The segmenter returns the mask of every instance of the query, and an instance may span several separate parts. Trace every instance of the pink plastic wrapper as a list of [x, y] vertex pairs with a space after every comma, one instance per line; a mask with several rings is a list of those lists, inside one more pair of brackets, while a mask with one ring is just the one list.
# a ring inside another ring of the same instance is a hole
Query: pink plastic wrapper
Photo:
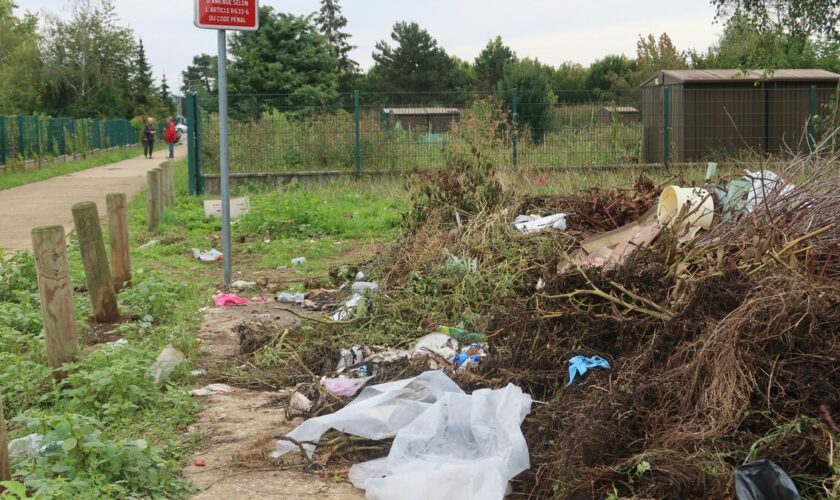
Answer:
[[214, 300], [216, 307], [222, 307], [232, 305], [240, 305], [248, 303], [249, 301], [247, 298], [241, 297], [234, 294], [221, 294], [216, 296]]
[[321, 383], [323, 387], [333, 394], [340, 397], [350, 397], [355, 395], [365, 384], [371, 377], [357, 378], [352, 378], [339, 377], [335, 378], [322, 378]]

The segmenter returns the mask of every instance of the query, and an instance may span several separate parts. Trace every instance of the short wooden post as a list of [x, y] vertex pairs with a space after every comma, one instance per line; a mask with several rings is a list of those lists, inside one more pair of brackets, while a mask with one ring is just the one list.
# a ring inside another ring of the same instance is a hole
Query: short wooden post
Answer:
[[176, 199], [176, 192], [174, 170], [174, 166], [171, 160], [168, 163], [168, 174], [169, 196], [169, 203], [171, 207], [174, 204]]
[[160, 201], [160, 191], [159, 170], [155, 169], [147, 172], [147, 230], [151, 232], [157, 231], [160, 221], [161, 216]]
[[171, 182], [171, 163], [167, 161], [168, 162], [163, 162], [160, 166], [162, 172], [163, 186], [164, 186], [163, 193], [164, 207], [166, 208], [170, 207], [172, 203]]
[[98, 322], [113, 322], [119, 320], [119, 314], [113, 282], [104, 245], [97, 208], [95, 203], [88, 201], [75, 204], [72, 208], [74, 223], [79, 242], [81, 255], [92, 305], [94, 318]]
[[31, 233], [40, 295], [40, 306], [43, 322], [48, 365], [54, 370], [54, 376], [59, 378], [64, 375], [58, 370], [65, 362], [73, 361], [78, 344], [72, 283], [69, 278], [64, 227], [57, 225], [34, 228]]
[[[0, 399], [0, 481], [9, 481], [12, 479], [9, 461], [7, 439], [5, 421], [3, 409], [2, 399]], [[0, 487], [0, 491], [2, 491], [2, 487]]]
[[109, 193], [106, 197], [107, 206], [111, 269], [115, 291], [119, 290], [131, 283], [131, 272], [128, 237], [128, 228], [126, 195], [122, 193]]

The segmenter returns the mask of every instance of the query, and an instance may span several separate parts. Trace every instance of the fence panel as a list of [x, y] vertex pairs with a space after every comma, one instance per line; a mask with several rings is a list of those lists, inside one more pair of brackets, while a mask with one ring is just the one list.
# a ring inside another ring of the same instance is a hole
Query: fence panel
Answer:
[[129, 120], [119, 119], [114, 120], [78, 119], [63, 117], [56, 118], [41, 115], [19, 116], [0, 116], [0, 165], [6, 165], [10, 161], [21, 161], [41, 159], [50, 156], [58, 156], [68, 154], [82, 154], [98, 149], [124, 146], [137, 143]]
[[[497, 163], [527, 167], [590, 167], [634, 165], [667, 165], [674, 163], [732, 160], [756, 154], [766, 157], [786, 157], [811, 147], [827, 127], [828, 116], [837, 116], [835, 86], [788, 85], [783, 83], [738, 85], [728, 84], [712, 86], [662, 85], [619, 92], [568, 91], [550, 95], [513, 89], [501, 92], [395, 93], [357, 92], [325, 98], [311, 95], [231, 95], [229, 126], [231, 173], [276, 173], [310, 171], [381, 171], [396, 172], [443, 167], [452, 128], [458, 121], [477, 116], [488, 106], [500, 107], [507, 115], [507, 141]], [[193, 99], [197, 132], [195, 166], [203, 174], [218, 174], [218, 116], [215, 111], [198, 108], [198, 99]]]

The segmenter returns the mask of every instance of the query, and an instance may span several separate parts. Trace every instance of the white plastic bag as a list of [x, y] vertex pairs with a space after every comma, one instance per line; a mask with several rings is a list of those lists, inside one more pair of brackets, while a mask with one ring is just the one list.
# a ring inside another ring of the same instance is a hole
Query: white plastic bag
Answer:
[[149, 369], [148, 374], [153, 377], [155, 384], [159, 384], [169, 376], [174, 370], [185, 358], [184, 354], [170, 344], [163, 349], [156, 360]]
[[354, 486], [365, 489], [368, 499], [436, 500], [503, 499], [509, 480], [529, 467], [528, 447], [519, 427], [530, 410], [531, 398], [513, 384], [499, 390], [482, 389], [470, 394], [447, 393], [423, 413], [398, 432], [387, 457], [355, 465], [351, 469], [349, 475]]
[[[317, 417], [307, 420], [289, 433], [288, 437], [301, 441], [317, 442], [326, 431], [332, 428], [350, 434], [376, 440], [389, 438], [419, 415], [445, 394], [449, 392], [464, 393], [461, 389], [441, 371], [428, 371], [416, 377], [372, 386], [365, 388], [356, 399], [343, 408], [334, 413]], [[280, 439], [277, 443], [277, 450], [272, 456], [279, 457], [291, 451], [300, 450], [294, 443]], [[304, 445], [308, 455], [312, 455], [315, 449], [313, 445]]]
[[520, 215], [514, 220], [513, 225], [518, 231], [525, 233], [535, 233], [540, 232], [548, 228], [552, 228], [561, 231], [565, 230], [567, 226], [565, 213], [559, 213], [544, 217], [539, 217], [531, 215]]

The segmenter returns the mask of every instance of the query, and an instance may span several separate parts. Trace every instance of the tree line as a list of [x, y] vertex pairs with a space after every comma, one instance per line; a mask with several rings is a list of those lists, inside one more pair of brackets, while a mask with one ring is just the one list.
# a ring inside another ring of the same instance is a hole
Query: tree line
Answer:
[[121, 25], [115, 11], [114, 0], [70, 0], [69, 17], [65, 19], [49, 14], [41, 16], [31, 13], [17, 14], [18, 6], [13, 0], [0, 0], [0, 114], [42, 114], [83, 118], [110, 118], [148, 116], [162, 117], [175, 112], [170, 89], [164, 74], [159, 85], [155, 84], [143, 43], [129, 27]]
[[[518, 56], [500, 37], [490, 40], [474, 61], [465, 61], [447, 53], [428, 31], [414, 22], [396, 22], [388, 39], [378, 42], [373, 53], [374, 65], [366, 72], [361, 72], [357, 63], [350, 58], [351, 36], [344, 31], [347, 21], [337, 0], [322, 0], [320, 10], [308, 16], [294, 16], [263, 5], [260, 9], [260, 31], [234, 33], [230, 42], [229, 90], [233, 94], [288, 94], [288, 102], [303, 105], [336, 101], [338, 95], [352, 91], [424, 93], [509, 90], [517, 87], [521, 92], [539, 94], [544, 101], [575, 101], [633, 89], [660, 69], [689, 69], [734, 68], [739, 69], [809, 68], [840, 69], [837, 26], [840, 6], [836, 0], [711, 0], [717, 9], [717, 21], [725, 27], [718, 41], [706, 50], [679, 50], [667, 34], [639, 36], [635, 59], [619, 54], [606, 55], [588, 66], [567, 62], [555, 67], [531, 58]], [[215, 92], [216, 57], [201, 53], [183, 73], [184, 90], [207, 95]]]

